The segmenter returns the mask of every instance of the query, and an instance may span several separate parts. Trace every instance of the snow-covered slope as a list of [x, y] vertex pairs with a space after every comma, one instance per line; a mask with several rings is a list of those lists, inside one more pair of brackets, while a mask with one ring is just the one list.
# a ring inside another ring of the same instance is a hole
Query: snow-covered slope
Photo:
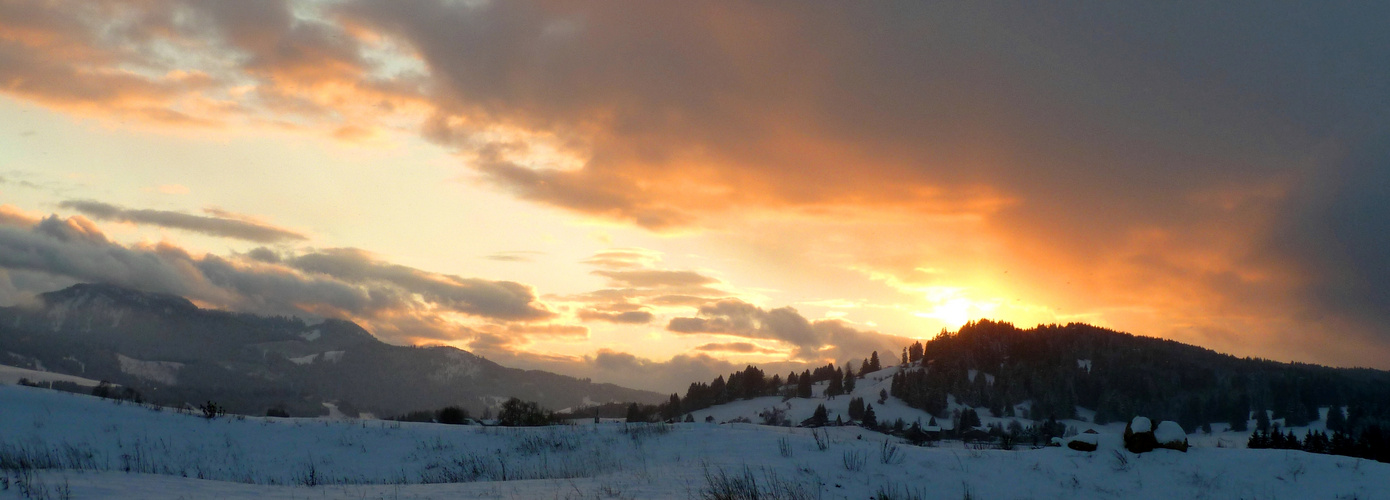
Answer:
[[[691, 412], [696, 422], [705, 422], [708, 416], [715, 423], [743, 421], [762, 423], [761, 415], [774, 408], [784, 411], [787, 419], [794, 425], [811, 417], [818, 405], [826, 405], [830, 421], [835, 421], [837, 416], [848, 423], [848, 408], [850, 400], [861, 396], [867, 404], [872, 406], [880, 425], [890, 425], [900, 418], [907, 426], [915, 422], [925, 427], [933, 420], [933, 416], [922, 410], [910, 407], [891, 395], [880, 404], [880, 391], [889, 391], [893, 376], [903, 367], [893, 366], [868, 374], [858, 380], [854, 392], [828, 399], [824, 394], [829, 383], [821, 382], [813, 385], [813, 397], [808, 399], [798, 398], [766, 397], [735, 401]], [[1227, 422], [1212, 422], [1212, 433], [1195, 432], [1187, 434], [1187, 438], [1193, 446], [1233, 448], [1245, 448], [1251, 431], [1231, 431]], [[1099, 425], [1092, 422], [1095, 412], [1085, 408], [1077, 407], [1078, 419], [1060, 420], [1062, 424], [1078, 433], [1088, 430], [1117, 435], [1124, 433], [1125, 421]], [[1291, 431], [1301, 439], [1308, 431], [1326, 432], [1327, 408], [1322, 408], [1321, 419], [1304, 426], [1285, 427], [1283, 419], [1270, 419], [1284, 432]], [[1035, 424], [1031, 420], [1014, 417], [992, 417], [987, 408], [976, 407], [983, 428], [997, 423], [1005, 428], [1015, 420], [1025, 427]], [[964, 410], [967, 406], [956, 402], [954, 397], [948, 396], [948, 412]], [[953, 430], [952, 418], [936, 418], [937, 426], [943, 430]], [[938, 445], [947, 447], [964, 447], [964, 443], [947, 441]], [[1015, 405], [1019, 410], [1029, 407], [1030, 403], [1026, 401]], [[1253, 430], [1256, 422], [1253, 418], [1247, 422], [1247, 428]]]
[[52, 382], [57, 381], [74, 383], [85, 386], [94, 387], [98, 385], [99, 381], [63, 374], [4, 365], [0, 365], [0, 383], [7, 384], [17, 384], [22, 378], [35, 382]]
[[882, 435], [854, 427], [823, 428], [825, 449], [820, 449], [811, 430], [750, 425], [680, 424], [674, 426], [606, 424], [523, 429], [325, 419], [223, 418], [214, 419], [47, 390], [0, 385], [0, 464], [14, 464], [16, 456], [49, 460], [66, 468], [35, 472], [0, 470], [11, 489], [0, 489], [0, 498], [22, 498], [21, 487], [45, 490], [50, 497], [134, 499], [213, 498], [699, 498], [714, 476], [741, 480], [746, 469], [761, 487], [805, 492], [804, 498], [865, 499], [888, 490], [929, 498], [1015, 498], [1390, 498], [1390, 464], [1290, 451], [1194, 447], [1188, 454], [1163, 450], [1136, 456], [1120, 450], [1117, 433], [1100, 434], [1101, 451], [1089, 453], [1057, 448], [1023, 451], [984, 451], [906, 446]]

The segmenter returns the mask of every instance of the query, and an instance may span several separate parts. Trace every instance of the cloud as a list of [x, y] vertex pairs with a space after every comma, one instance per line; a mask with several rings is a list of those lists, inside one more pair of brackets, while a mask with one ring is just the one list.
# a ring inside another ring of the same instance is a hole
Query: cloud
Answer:
[[501, 262], [534, 262], [537, 256], [546, 255], [545, 252], [533, 251], [510, 251], [506, 252], [499, 252], [482, 257], [485, 259]]
[[577, 325], [549, 324], [542, 325], [520, 324], [511, 324], [507, 326], [506, 331], [510, 333], [524, 335], [530, 337], [568, 337], [587, 338], [590, 329]]
[[647, 268], [655, 266], [661, 259], [661, 252], [640, 248], [615, 248], [601, 251], [580, 262], [596, 267], [613, 270], [617, 270], [637, 268]]
[[[58, 0], [39, 3], [8, 2], [0, 6], [0, 70], [1, 92], [81, 114], [175, 126], [219, 127], [234, 123], [320, 126], [328, 136], [372, 129], [384, 110], [403, 111], [421, 100], [419, 76], [407, 71], [384, 71], [382, 60], [366, 56], [367, 51], [399, 63], [390, 48], [363, 41], [322, 11], [322, 5], [289, 0], [242, 1], [233, 6], [196, 0], [118, 0], [98, 3]], [[358, 139], [362, 133], [347, 133]]]
[[699, 305], [734, 294], [721, 288], [727, 286], [719, 280], [694, 271], [661, 269], [662, 253], [653, 250], [638, 248], [616, 248], [598, 252], [581, 263], [598, 268], [590, 273], [606, 278], [610, 287], [579, 294], [551, 297], [556, 300], [576, 303], [579, 307], [576, 317], [584, 321], [600, 321], [618, 324], [642, 325], [656, 321], [658, 313], [670, 313], [672, 308]]
[[302, 254], [286, 260], [288, 266], [312, 275], [322, 275], [349, 283], [368, 286], [388, 284], [408, 293], [419, 294], [428, 302], [462, 313], [505, 320], [531, 321], [551, 318], [555, 314], [537, 303], [533, 289], [523, 284], [507, 281], [495, 281], [431, 273], [401, 265], [384, 262], [359, 249], [342, 248], [323, 250]]
[[752, 343], [744, 342], [732, 342], [730, 343], [712, 343], [704, 344], [695, 348], [696, 351], [717, 352], [744, 353], [773, 354], [781, 352], [774, 349], [765, 348]]
[[38, 223], [41, 219], [29, 214], [18, 208], [12, 205], [6, 204], [0, 204], [0, 224], [16, 226], [31, 226]]
[[555, 317], [527, 285], [437, 274], [381, 261], [358, 249], [333, 249], [278, 253], [261, 247], [243, 256], [222, 257], [210, 254], [198, 256], [170, 243], [126, 246], [108, 240], [95, 224], [79, 215], [65, 219], [50, 215], [29, 227], [11, 224], [0, 225], [0, 268], [15, 273], [34, 273], [58, 278], [64, 282], [97, 282], [110, 283], [137, 289], [181, 295], [219, 307], [257, 313], [340, 317], [360, 321], [385, 339], [399, 341], [411, 338], [460, 339], [477, 333], [450, 315], [478, 318], [506, 326], [502, 331], [521, 338], [532, 336], [583, 336], [588, 330], [581, 326], [549, 325], [532, 326], [523, 324]]
[[649, 323], [655, 318], [651, 312], [644, 311], [606, 312], [586, 309], [580, 311], [577, 315], [581, 320], [588, 321], [604, 321], [613, 323], [630, 324], [645, 324]]
[[615, 286], [636, 287], [644, 288], [701, 286], [715, 283], [719, 281], [692, 271], [645, 270], [611, 271], [605, 270], [598, 270], [591, 273], [608, 278]]
[[209, 217], [169, 211], [142, 209], [129, 209], [106, 203], [88, 200], [68, 200], [59, 204], [60, 207], [71, 209], [100, 220], [116, 221], [151, 225], [194, 232], [207, 235], [245, 240], [260, 243], [277, 243], [308, 240], [306, 236], [300, 233], [240, 218], [228, 217], [234, 214], [214, 209], [210, 211], [216, 216]]
[[801, 360], [845, 359], [875, 350], [889, 352], [911, 342], [904, 338], [857, 330], [838, 320], [809, 321], [790, 306], [768, 310], [737, 300], [725, 300], [700, 307], [698, 317], [674, 317], [668, 324], [667, 331], [684, 334], [713, 334], [779, 341], [796, 349], [794, 357]]

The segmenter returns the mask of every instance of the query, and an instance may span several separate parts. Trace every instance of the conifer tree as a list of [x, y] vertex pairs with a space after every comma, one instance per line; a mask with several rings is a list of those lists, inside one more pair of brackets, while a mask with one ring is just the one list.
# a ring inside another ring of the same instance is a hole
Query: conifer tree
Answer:
[[874, 429], [878, 426], [875, 413], [871, 404], [865, 407], [862, 419], [862, 425], [866, 428]]
[[874, 372], [881, 370], [880, 360], [878, 356], [877, 351], [873, 351], [869, 359], [867, 369], [861, 369], [861, 373]]
[[1240, 400], [1248, 404], [1243, 405], [1238, 402], [1232, 409], [1229, 420], [1230, 430], [1240, 432], [1245, 432], [1248, 428], [1248, 422], [1250, 415], [1248, 403], [1244, 397]]
[[1327, 418], [1326, 426], [1328, 430], [1336, 432], [1346, 430], [1346, 416], [1340, 406], [1333, 405], [1329, 410]]
[[1256, 429], [1261, 432], [1267, 432], [1271, 429], [1269, 416], [1267, 411], [1263, 409], [1255, 410]]
[[810, 372], [807, 369], [802, 375], [798, 377], [798, 382], [796, 396], [800, 398], [811, 398], [813, 393], [812, 381]]
[[828, 412], [824, 405], [822, 404], [815, 409], [811, 418], [811, 424], [814, 426], [822, 426], [828, 423]]
[[857, 398], [852, 398], [848, 406], [847, 412], [851, 420], [861, 420], [864, 412], [865, 406], [863, 398], [855, 397]]
[[828, 397], [833, 397], [844, 393], [844, 385], [843, 374], [837, 370], [832, 373], [829, 382], [827, 389], [825, 393]]
[[856, 385], [856, 379], [854, 375], [852, 367], [848, 366], [845, 368], [844, 379], [842, 384], [844, 393], [848, 394], [852, 394]]
[[667, 419], [677, 419], [682, 414], [681, 401], [678, 395], [673, 393], [670, 397], [667, 404], [662, 409], [663, 417]]

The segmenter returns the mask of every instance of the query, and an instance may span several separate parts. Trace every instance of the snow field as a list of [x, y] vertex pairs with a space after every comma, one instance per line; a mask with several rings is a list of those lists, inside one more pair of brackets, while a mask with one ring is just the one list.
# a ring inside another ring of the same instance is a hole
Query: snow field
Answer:
[[[858, 427], [802, 429], [740, 424], [594, 424], [537, 428], [501, 428], [352, 420], [203, 417], [28, 387], [0, 386], [0, 472], [11, 487], [0, 490], [0, 498], [24, 498], [18, 483], [43, 490], [50, 497], [134, 499], [191, 498], [705, 498], [712, 488], [750, 486], [787, 498], [864, 499], [883, 493], [895, 498], [1015, 498], [1385, 498], [1390, 488], [1390, 464], [1292, 451], [1196, 448], [1187, 453], [1162, 450], [1137, 456], [1121, 450], [1119, 433], [1101, 431], [1097, 453], [1056, 448], [1025, 451], [991, 451], [915, 447]], [[31, 469], [16, 466], [27, 459]]]

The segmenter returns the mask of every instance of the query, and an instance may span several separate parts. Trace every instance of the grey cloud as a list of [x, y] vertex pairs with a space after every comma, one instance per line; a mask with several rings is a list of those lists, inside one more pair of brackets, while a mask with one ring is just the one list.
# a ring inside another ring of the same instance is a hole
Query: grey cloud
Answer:
[[97, 281], [153, 291], [189, 295], [197, 288], [201, 278], [195, 270], [170, 264], [159, 255], [152, 252], [129, 249], [107, 242], [104, 235], [92, 227], [84, 227], [79, 218], [63, 220], [50, 216], [31, 229], [0, 225], [0, 267], [8, 269], [41, 272], [81, 281]]
[[279, 263], [282, 261], [280, 254], [273, 250], [263, 247], [259, 247], [247, 252], [246, 256], [254, 260], [267, 263]]
[[909, 342], [904, 338], [857, 330], [840, 321], [833, 320], [809, 321], [790, 306], [768, 310], [737, 300], [725, 300], [700, 307], [698, 317], [674, 317], [667, 325], [667, 331], [684, 334], [717, 334], [779, 341], [796, 348], [796, 359], [811, 360], [826, 358], [845, 359], [876, 350], [888, 352]]
[[388, 283], [411, 293], [421, 294], [426, 300], [463, 313], [499, 319], [529, 321], [553, 317], [554, 313], [537, 303], [533, 291], [525, 285], [508, 281], [494, 281], [428, 273], [414, 268], [380, 261], [363, 251], [355, 249], [328, 249], [297, 256], [286, 261], [288, 265], [301, 271], [329, 276], [350, 283], [365, 285]]
[[[88, 200], [71, 200], [60, 203], [60, 207], [72, 209], [96, 219], [144, 224], [189, 231], [207, 235], [239, 239], [260, 243], [274, 243], [307, 240], [306, 236], [292, 231], [256, 222], [222, 216], [212, 217], [193, 215], [179, 212], [143, 209], [129, 209], [106, 203]], [[214, 213], [229, 215], [226, 211], [215, 211]]]

